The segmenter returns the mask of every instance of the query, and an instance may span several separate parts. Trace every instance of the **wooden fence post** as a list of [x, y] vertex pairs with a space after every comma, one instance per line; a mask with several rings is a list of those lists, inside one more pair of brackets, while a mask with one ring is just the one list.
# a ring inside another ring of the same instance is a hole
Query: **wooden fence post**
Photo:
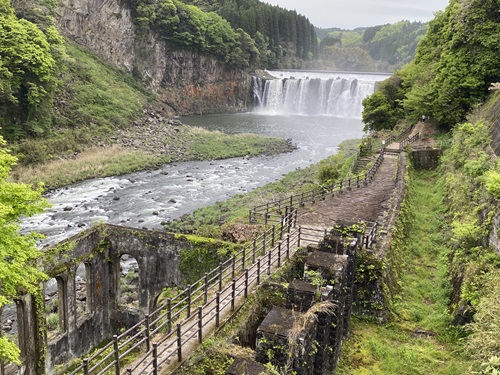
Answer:
[[220, 291], [217, 291], [216, 296], [216, 325], [217, 329], [219, 327], [220, 319]]
[[262, 250], [262, 254], [265, 254], [266, 246], [266, 232], [264, 232], [263, 235]]
[[302, 227], [300, 226], [299, 225], [298, 232], [297, 247], [300, 247], [301, 239], [301, 233]]
[[153, 374], [156, 375], [157, 375], [158, 365], [158, 355], [157, 348], [158, 344], [156, 343], [154, 343], [153, 346]]
[[181, 324], [177, 324], [177, 342], [178, 362], [181, 362], [182, 360], [182, 341], [181, 328]]
[[247, 247], [243, 248], [242, 253], [242, 270], [243, 272], [245, 268], [246, 256], [246, 248]]
[[115, 371], [116, 375], [120, 375], [119, 353], [118, 341], [118, 337], [117, 335], [113, 335], [113, 339], [114, 355], [115, 367]]
[[145, 317], [145, 326], [146, 344], [146, 348], [149, 353], [150, 349], [150, 337], [149, 314], [146, 314]]
[[245, 269], [245, 273], [244, 290], [244, 297], [245, 299], [248, 298], [248, 286], [249, 274], [248, 269]]
[[203, 318], [202, 307], [198, 307], [198, 330], [199, 328], [198, 335], [198, 342], [201, 344], [203, 340], [203, 332], [202, 334], [203, 324], [202, 320]]
[[281, 247], [282, 243], [280, 240], [278, 243], [278, 260], [277, 265], [279, 269], [281, 266]]
[[86, 359], [83, 359], [83, 365], [84, 375], [88, 375], [89, 374], [88, 369], [89, 362], [88, 358], [84, 358]]
[[191, 315], [191, 285], [188, 285], [187, 290], [186, 288], [187, 300], [187, 317], [188, 319]]
[[235, 307], [235, 291], [236, 281], [233, 277], [232, 283], [231, 296], [231, 311], [234, 311]]

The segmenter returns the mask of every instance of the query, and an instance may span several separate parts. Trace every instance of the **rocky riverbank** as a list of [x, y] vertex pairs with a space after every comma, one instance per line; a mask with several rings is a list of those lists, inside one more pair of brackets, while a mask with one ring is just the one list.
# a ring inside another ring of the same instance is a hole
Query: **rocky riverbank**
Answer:
[[17, 181], [32, 184], [43, 183], [47, 190], [53, 189], [88, 179], [121, 175], [138, 171], [155, 169], [164, 164], [179, 161], [224, 159], [235, 157], [270, 155], [293, 151], [297, 147], [289, 140], [263, 137], [251, 134], [230, 135], [219, 132], [212, 132], [183, 124], [178, 118], [167, 117], [163, 112], [152, 109], [145, 109], [142, 117], [124, 128], [115, 129], [110, 136], [92, 136], [90, 148], [81, 147], [81, 151], [65, 152], [43, 163], [17, 166], [12, 174], [12, 178]]
[[[241, 138], [241, 136], [229, 136], [223, 133], [209, 131], [199, 128], [185, 125], [177, 118], [167, 118], [162, 113], [152, 110], [145, 110], [144, 115], [141, 119], [133, 122], [129, 128], [118, 130], [116, 135], [110, 138], [114, 143], [122, 147], [136, 151], [144, 151], [153, 154], [168, 155], [174, 161], [200, 160], [208, 158], [196, 151], [197, 144], [215, 140], [226, 143], [230, 146], [231, 139]], [[251, 156], [256, 156], [257, 154], [272, 155], [295, 150], [296, 146], [292, 144], [291, 140], [269, 139], [258, 137], [267, 144], [265, 148], [260, 149], [258, 141], [253, 145], [256, 147]], [[234, 154], [229, 156], [246, 156], [235, 150]], [[244, 136], [250, 139], [256, 137], [249, 134]]]

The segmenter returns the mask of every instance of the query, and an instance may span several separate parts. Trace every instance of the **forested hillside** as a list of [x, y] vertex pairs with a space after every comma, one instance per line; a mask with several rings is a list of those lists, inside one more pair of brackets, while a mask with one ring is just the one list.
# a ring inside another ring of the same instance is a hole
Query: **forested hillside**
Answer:
[[317, 57], [318, 51], [318, 43], [315, 28], [305, 16], [299, 14], [295, 11], [288, 10], [256, 0], [182, 0], [183, 3], [195, 5], [208, 12], [215, 12], [228, 21], [235, 30], [242, 29], [254, 39], [260, 54], [260, 66], [265, 68], [288, 67], [296, 67], [301, 64], [297, 59], [309, 61]]
[[330, 63], [335, 68], [345, 70], [378, 71], [392, 71], [413, 60], [418, 43], [427, 32], [427, 23], [404, 21], [400, 21], [395, 23], [351, 30], [344, 30], [336, 28], [326, 29], [315, 29], [320, 40], [319, 49], [319, 63], [326, 67]]
[[483, 102], [488, 94], [490, 85], [500, 80], [500, 62], [498, 58], [500, 50], [500, 23], [499, 2], [494, 0], [482, 1], [462, 1], [452, 0], [444, 12], [439, 12], [429, 25], [429, 30], [417, 48], [415, 59], [396, 73], [394, 78], [381, 87], [377, 92], [365, 101], [364, 121], [369, 129], [392, 128], [403, 114], [411, 120], [417, 120], [423, 115], [429, 116], [444, 126], [451, 127], [464, 120], [466, 115], [475, 105]]

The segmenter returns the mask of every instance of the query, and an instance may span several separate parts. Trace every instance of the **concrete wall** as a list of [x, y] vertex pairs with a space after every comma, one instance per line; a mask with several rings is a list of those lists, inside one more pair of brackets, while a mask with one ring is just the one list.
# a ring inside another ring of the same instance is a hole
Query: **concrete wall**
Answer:
[[435, 169], [439, 164], [439, 160], [442, 154], [442, 149], [412, 149], [411, 153], [413, 161], [413, 166], [417, 169]]
[[[49, 260], [44, 269], [49, 275], [57, 280], [58, 288], [58, 309], [60, 330], [49, 338], [37, 335], [39, 324], [45, 324], [43, 301], [40, 301], [41, 308], [37, 308], [32, 296], [25, 296], [18, 301], [19, 343], [22, 353], [23, 365], [14, 372], [25, 374], [52, 374], [56, 366], [85, 355], [103, 341], [109, 341], [119, 329], [129, 327], [153, 310], [156, 299], [165, 287], [181, 285], [183, 276], [179, 269], [180, 254], [182, 249], [192, 249], [192, 245], [184, 238], [175, 238], [173, 234], [108, 225], [102, 225], [91, 229], [45, 251], [45, 258]], [[120, 282], [120, 259], [125, 253], [137, 259], [139, 278], [139, 300], [136, 308], [118, 305]], [[83, 262], [87, 270], [86, 288], [87, 310], [84, 314], [77, 314], [77, 295], [75, 277], [76, 269]]]

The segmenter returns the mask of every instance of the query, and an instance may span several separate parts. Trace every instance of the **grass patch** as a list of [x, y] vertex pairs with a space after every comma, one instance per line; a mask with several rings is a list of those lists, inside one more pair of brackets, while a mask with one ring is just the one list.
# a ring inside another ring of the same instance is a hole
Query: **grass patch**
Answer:
[[69, 57], [67, 72], [60, 79], [60, 100], [64, 100], [66, 105], [58, 105], [59, 115], [56, 119], [56, 125], [65, 127], [72, 126], [82, 126], [94, 124], [103, 130], [128, 125], [130, 121], [141, 116], [144, 105], [148, 102], [154, 102], [154, 96], [134, 81], [130, 75], [115, 68], [66, 38], [66, 52]]
[[252, 134], [245, 134], [229, 135], [218, 131], [212, 132], [199, 128], [191, 128], [193, 131], [192, 138], [188, 141], [189, 147], [189, 152], [193, 157], [203, 159], [224, 159], [239, 156], [244, 156], [271, 155], [290, 150], [290, 146], [288, 141], [262, 137]]
[[424, 172], [411, 172], [409, 197], [412, 213], [410, 234], [407, 240], [406, 251], [403, 255], [403, 271], [401, 275], [401, 292], [393, 300], [395, 316], [394, 322], [384, 325], [353, 319], [351, 327], [351, 337], [344, 345], [341, 360], [337, 374], [412, 374], [468, 374], [469, 362], [461, 352], [460, 338], [464, 335], [462, 330], [451, 325], [448, 304], [451, 287], [447, 276], [448, 268], [449, 239], [445, 217], [444, 193], [436, 172], [422, 171]]
[[46, 189], [51, 189], [66, 185], [90, 178], [96, 178], [122, 174], [146, 169], [160, 166], [160, 165], [171, 160], [165, 156], [157, 156], [138, 151], [134, 151], [120, 148], [116, 146], [108, 148], [93, 148], [82, 152], [76, 159], [66, 159], [54, 160], [48, 163], [25, 166], [19, 166], [13, 170], [12, 178], [17, 181], [35, 185], [39, 183], [43, 183]]

